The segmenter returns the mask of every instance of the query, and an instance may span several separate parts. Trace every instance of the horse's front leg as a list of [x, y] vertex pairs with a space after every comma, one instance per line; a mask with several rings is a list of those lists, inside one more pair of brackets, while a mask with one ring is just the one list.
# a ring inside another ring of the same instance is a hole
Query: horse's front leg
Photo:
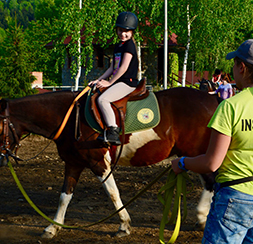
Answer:
[[[119, 191], [117, 187], [116, 183], [112, 174], [111, 174], [107, 180], [103, 183], [103, 186], [107, 194], [111, 199], [114, 205], [116, 210], [120, 209], [123, 205], [123, 204], [120, 197]], [[129, 215], [126, 209], [124, 208], [119, 212], [120, 222], [120, 226], [118, 231], [115, 236], [122, 237], [130, 234], [130, 224], [131, 220]], [[108, 150], [107, 152], [104, 156], [103, 162], [100, 164], [104, 166], [102, 171], [101, 168], [93, 168], [92, 170], [101, 182], [107, 177], [111, 170], [110, 164], [111, 158], [109, 152]]]
[[[109, 178], [103, 183], [103, 186], [107, 194], [111, 199], [114, 205], [116, 210], [120, 209], [123, 205], [123, 204], [120, 197], [119, 191], [117, 187], [116, 183], [112, 174], [111, 174]], [[120, 222], [120, 226], [117, 233], [116, 234], [117, 237], [122, 237], [130, 234], [130, 224], [131, 220], [129, 215], [126, 209], [124, 208], [119, 212]], [[104, 177], [98, 177], [98, 178], [102, 183], [103, 179], [108, 175], [109, 171], [105, 171], [107, 172], [102, 176]]]
[[[67, 209], [68, 206], [72, 198], [73, 193], [83, 168], [71, 166], [70, 167], [67, 163], [65, 166], [65, 176], [64, 183], [62, 189], [61, 195], [60, 196], [58, 208], [55, 216], [53, 220], [58, 223], [63, 224], [64, 224], [64, 220]], [[44, 231], [41, 237], [44, 238], [50, 239], [54, 237], [61, 228], [61, 226], [54, 224], [50, 224]]]

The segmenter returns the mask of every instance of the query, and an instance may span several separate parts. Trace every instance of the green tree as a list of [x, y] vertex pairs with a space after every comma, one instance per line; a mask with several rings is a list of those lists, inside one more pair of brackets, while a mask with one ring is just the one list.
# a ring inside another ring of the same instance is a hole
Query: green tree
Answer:
[[[82, 38], [82, 42], [81, 65], [84, 66], [87, 73], [92, 69], [93, 63], [93, 44], [95, 42], [103, 47], [109, 46], [108, 40], [111, 40], [110, 44], [117, 42], [117, 37], [115, 31], [115, 21], [119, 12], [126, 11], [131, 11], [137, 14], [140, 23], [135, 35], [137, 43], [144, 41], [148, 44], [150, 50], [155, 50], [158, 43], [162, 41], [163, 37], [163, 17], [164, 13], [163, 8], [163, 2], [159, 0], [152, 1], [146, 0], [141, 2], [133, 1], [123, 1], [119, 2], [112, 0], [96, 0], [84, 1], [81, 11], [79, 8], [79, 0], [72, 1], [68, 0], [64, 1], [59, 0], [57, 1], [43, 0], [36, 9], [35, 14], [39, 28], [35, 28], [44, 34], [47, 32], [53, 42], [51, 57], [56, 60], [55, 65], [56, 69], [63, 66], [66, 56], [73, 57], [77, 59], [79, 55], [78, 46], [77, 44], [81, 34]], [[73, 61], [71, 64], [71, 70], [74, 77], [77, 72], [77, 62]], [[72, 37], [67, 46], [63, 45], [64, 41], [67, 37]]]
[[169, 53], [169, 59], [168, 57], [169, 63], [169, 70], [168, 75], [170, 86], [171, 87], [175, 87], [179, 85], [177, 83], [178, 79], [179, 66], [178, 59], [178, 54], [176, 53]]
[[29, 48], [24, 38], [22, 27], [17, 26], [16, 22], [10, 25], [9, 29], [7, 29], [6, 34], [7, 35], [5, 39], [2, 43], [1, 47], [0, 68], [0, 97], [14, 98], [21, 97], [34, 93], [34, 91], [31, 87], [31, 84], [35, 79], [30, 72], [33, 71], [33, 64], [29, 60]]
[[[17, 22], [21, 24], [25, 29], [24, 34], [24, 42], [28, 45], [30, 50], [28, 59], [34, 66], [37, 71], [43, 71], [43, 79], [46, 84], [61, 84], [61, 71], [67, 57], [74, 57], [73, 61], [70, 68], [74, 77], [78, 67], [76, 61], [79, 55], [78, 46], [77, 44], [81, 34], [82, 40], [82, 55], [81, 64], [85, 69], [87, 73], [92, 69], [93, 63], [93, 59], [94, 43], [98, 44], [105, 48], [109, 45], [108, 39], [111, 44], [118, 42], [115, 30], [115, 21], [119, 12], [126, 11], [132, 11], [138, 16], [139, 22], [139, 26], [136, 32], [135, 36], [137, 43], [146, 42], [151, 51], [156, 49], [158, 43], [162, 42], [163, 36], [163, 19], [164, 14], [163, 1], [157, 0], [145, 0], [141, 2], [133, 1], [97, 0], [83, 1], [82, 11], [79, 8], [79, 0], [32, 0], [28, 2], [27, 0], [11, 0], [3, 1], [5, 9], [9, 11], [4, 19], [9, 23], [11, 19], [13, 19], [16, 13]], [[68, 45], [64, 44], [65, 39], [72, 37]], [[33, 8], [36, 21], [31, 21], [33, 12]], [[45, 48], [50, 41], [53, 45], [49, 48]]]
[[[239, 1], [241, 0], [226, 0], [222, 1], [216, 0], [191, 0], [186, 1], [182, 0], [171, 0], [168, 7], [169, 15], [169, 19], [168, 23], [170, 31], [176, 33], [178, 36], [178, 43], [182, 46], [186, 46], [187, 40], [187, 16], [186, 12], [188, 3], [190, 7], [190, 20], [197, 16], [191, 24], [190, 48], [189, 55], [189, 60], [195, 61], [195, 65], [196, 71], [200, 73], [206, 70], [213, 72], [215, 68], [219, 68], [226, 72], [231, 71], [232, 61], [227, 61], [225, 58], [227, 52], [234, 50], [245, 40], [252, 37], [253, 18], [253, 6], [251, 0]], [[183, 64], [181, 59], [180, 66]]]

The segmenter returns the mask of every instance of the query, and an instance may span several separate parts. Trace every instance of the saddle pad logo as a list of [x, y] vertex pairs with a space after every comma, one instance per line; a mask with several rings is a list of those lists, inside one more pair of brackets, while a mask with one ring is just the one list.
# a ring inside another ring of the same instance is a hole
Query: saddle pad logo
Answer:
[[146, 124], [151, 122], [154, 118], [154, 114], [152, 110], [148, 108], [144, 108], [140, 110], [137, 115], [137, 118], [141, 123]]

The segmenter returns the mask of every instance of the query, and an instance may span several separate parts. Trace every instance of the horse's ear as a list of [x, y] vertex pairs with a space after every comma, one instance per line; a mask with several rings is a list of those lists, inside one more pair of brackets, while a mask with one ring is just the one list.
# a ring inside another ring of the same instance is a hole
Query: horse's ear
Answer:
[[7, 107], [7, 101], [5, 99], [1, 99], [0, 102], [0, 112], [5, 110]]

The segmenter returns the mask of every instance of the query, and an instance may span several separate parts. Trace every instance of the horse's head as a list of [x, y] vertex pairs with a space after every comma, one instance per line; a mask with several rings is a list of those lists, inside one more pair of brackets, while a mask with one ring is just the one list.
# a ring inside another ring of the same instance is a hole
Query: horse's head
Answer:
[[199, 88], [199, 90], [206, 92], [209, 92], [210, 88], [209, 89], [209, 84], [208, 80], [207, 80], [203, 78], [202, 79], [199, 83], [200, 83]]
[[199, 90], [206, 92], [215, 91], [217, 88], [216, 84], [213, 82], [203, 78], [202, 79], [199, 83], [200, 83], [199, 88]]

